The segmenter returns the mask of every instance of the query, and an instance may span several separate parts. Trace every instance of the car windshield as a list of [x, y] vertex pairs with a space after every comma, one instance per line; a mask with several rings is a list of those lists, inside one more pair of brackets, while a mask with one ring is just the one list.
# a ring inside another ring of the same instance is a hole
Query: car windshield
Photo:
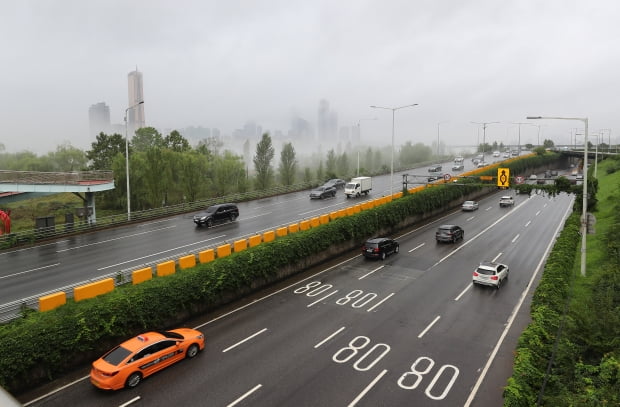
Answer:
[[219, 208], [216, 206], [212, 206], [208, 207], [205, 211], [207, 213], [212, 213], [217, 212], [215, 211]]
[[126, 359], [131, 353], [129, 350], [121, 346], [117, 347], [101, 358], [111, 364], [116, 366]]
[[376, 242], [366, 242], [365, 246], [368, 248], [376, 248], [378, 247], [378, 243]]
[[345, 187], [348, 189], [352, 189], [355, 188], [356, 184], [354, 183], [347, 183]]
[[475, 203], [472, 201], [466, 201], [465, 200], [464, 205], [472, 205]]
[[318, 187], [314, 190], [317, 191], [322, 191], [326, 188], [324, 187]]

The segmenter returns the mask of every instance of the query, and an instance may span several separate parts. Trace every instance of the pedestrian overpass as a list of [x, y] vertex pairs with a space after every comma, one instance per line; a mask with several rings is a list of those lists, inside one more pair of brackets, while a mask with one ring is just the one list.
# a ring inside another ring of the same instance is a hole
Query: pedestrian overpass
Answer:
[[21, 200], [29, 199], [40, 196], [69, 192], [73, 193], [82, 199], [84, 203], [84, 216], [88, 223], [95, 223], [96, 219], [95, 202], [94, 193], [114, 189], [113, 171], [89, 171], [67, 172], [45, 172], [0, 170], [0, 205]]

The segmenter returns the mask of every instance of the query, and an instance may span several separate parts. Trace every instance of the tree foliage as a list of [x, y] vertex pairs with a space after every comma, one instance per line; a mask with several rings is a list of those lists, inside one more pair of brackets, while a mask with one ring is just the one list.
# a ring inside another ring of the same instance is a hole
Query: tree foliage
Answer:
[[294, 182], [297, 169], [297, 163], [295, 150], [291, 142], [284, 144], [283, 148], [280, 155], [280, 159], [279, 170], [280, 180], [283, 185], [292, 185]]
[[124, 157], [125, 153], [125, 140], [121, 135], [116, 133], [111, 135], [109, 135], [102, 132], [96, 136], [96, 141], [91, 143], [91, 149], [86, 152], [86, 156], [90, 163], [88, 167], [92, 170], [110, 170], [112, 167], [112, 163], [115, 157], [120, 154]]
[[268, 133], [264, 133], [260, 141], [256, 147], [256, 153], [253, 160], [256, 173], [256, 185], [257, 189], [267, 189], [272, 184], [274, 176], [273, 169], [271, 163], [275, 153], [272, 143], [271, 138]]

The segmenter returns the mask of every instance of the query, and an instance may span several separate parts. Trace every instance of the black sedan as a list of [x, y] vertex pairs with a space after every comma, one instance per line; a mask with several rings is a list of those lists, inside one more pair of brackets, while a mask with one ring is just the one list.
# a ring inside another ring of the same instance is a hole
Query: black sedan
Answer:
[[340, 179], [331, 179], [327, 181], [326, 181], [323, 186], [329, 187], [333, 187], [337, 189], [343, 189], [346, 183], [344, 180]]
[[312, 190], [309, 195], [311, 199], [323, 199], [329, 197], [335, 197], [336, 195], [336, 189], [335, 187], [325, 186], [321, 186], [314, 189]]

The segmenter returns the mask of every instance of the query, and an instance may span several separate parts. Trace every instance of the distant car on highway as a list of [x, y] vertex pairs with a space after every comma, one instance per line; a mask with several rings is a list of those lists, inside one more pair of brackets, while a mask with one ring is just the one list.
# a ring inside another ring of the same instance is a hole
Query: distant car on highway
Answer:
[[465, 211], [473, 211], [478, 209], [479, 205], [477, 201], [473, 201], [470, 200], [466, 201], [462, 204], [462, 210]]
[[217, 223], [222, 223], [226, 221], [234, 222], [238, 217], [239, 211], [237, 205], [232, 203], [224, 203], [210, 206], [204, 211], [193, 216], [194, 223], [198, 226], [207, 225], [205, 226], [210, 227]]
[[440, 164], [433, 164], [428, 168], [428, 172], [440, 172], [442, 169], [442, 165]]
[[479, 265], [474, 271], [472, 281], [474, 285], [485, 285], [492, 286], [499, 289], [504, 280], [508, 279], [509, 269], [505, 264], [483, 261]]
[[439, 173], [437, 174], [431, 175], [428, 177], [427, 178], [427, 182], [431, 182], [443, 179], [444, 178], [444, 174], [443, 173]]
[[379, 258], [383, 260], [390, 254], [399, 252], [399, 244], [396, 240], [389, 238], [382, 237], [378, 237], [367, 240], [362, 247], [362, 253], [364, 257], [369, 258]]
[[337, 192], [335, 187], [331, 186], [319, 186], [311, 191], [309, 195], [311, 199], [322, 199], [330, 197], [335, 197]]
[[514, 204], [514, 198], [511, 196], [501, 196], [499, 202], [499, 206], [502, 207], [509, 206], [513, 206]]
[[464, 166], [461, 161], [461, 163], [457, 164], [455, 164], [452, 166], [452, 170], [455, 171], [460, 171], [464, 170]]
[[500, 157], [500, 152], [498, 151], [494, 151], [493, 153], [493, 157]]
[[139, 385], [143, 379], [185, 358], [194, 358], [205, 346], [205, 336], [199, 331], [188, 328], [180, 328], [167, 331], [147, 332], [127, 340], [111, 350], [93, 363], [90, 375], [90, 380], [93, 385], [104, 390], [117, 390], [123, 388], [133, 388]]
[[341, 189], [345, 187], [346, 181], [345, 181], [341, 179], [330, 179], [323, 184], [323, 186], [329, 187], [333, 187], [337, 189]]
[[510, 154], [509, 152], [505, 152], [504, 154], [503, 152], [503, 158], [510, 158]]
[[460, 227], [456, 225], [450, 224], [446, 224], [439, 226], [436, 232], [436, 240], [439, 244], [439, 242], [450, 242], [454, 243], [458, 240], [462, 240], [464, 237], [464, 230]]

